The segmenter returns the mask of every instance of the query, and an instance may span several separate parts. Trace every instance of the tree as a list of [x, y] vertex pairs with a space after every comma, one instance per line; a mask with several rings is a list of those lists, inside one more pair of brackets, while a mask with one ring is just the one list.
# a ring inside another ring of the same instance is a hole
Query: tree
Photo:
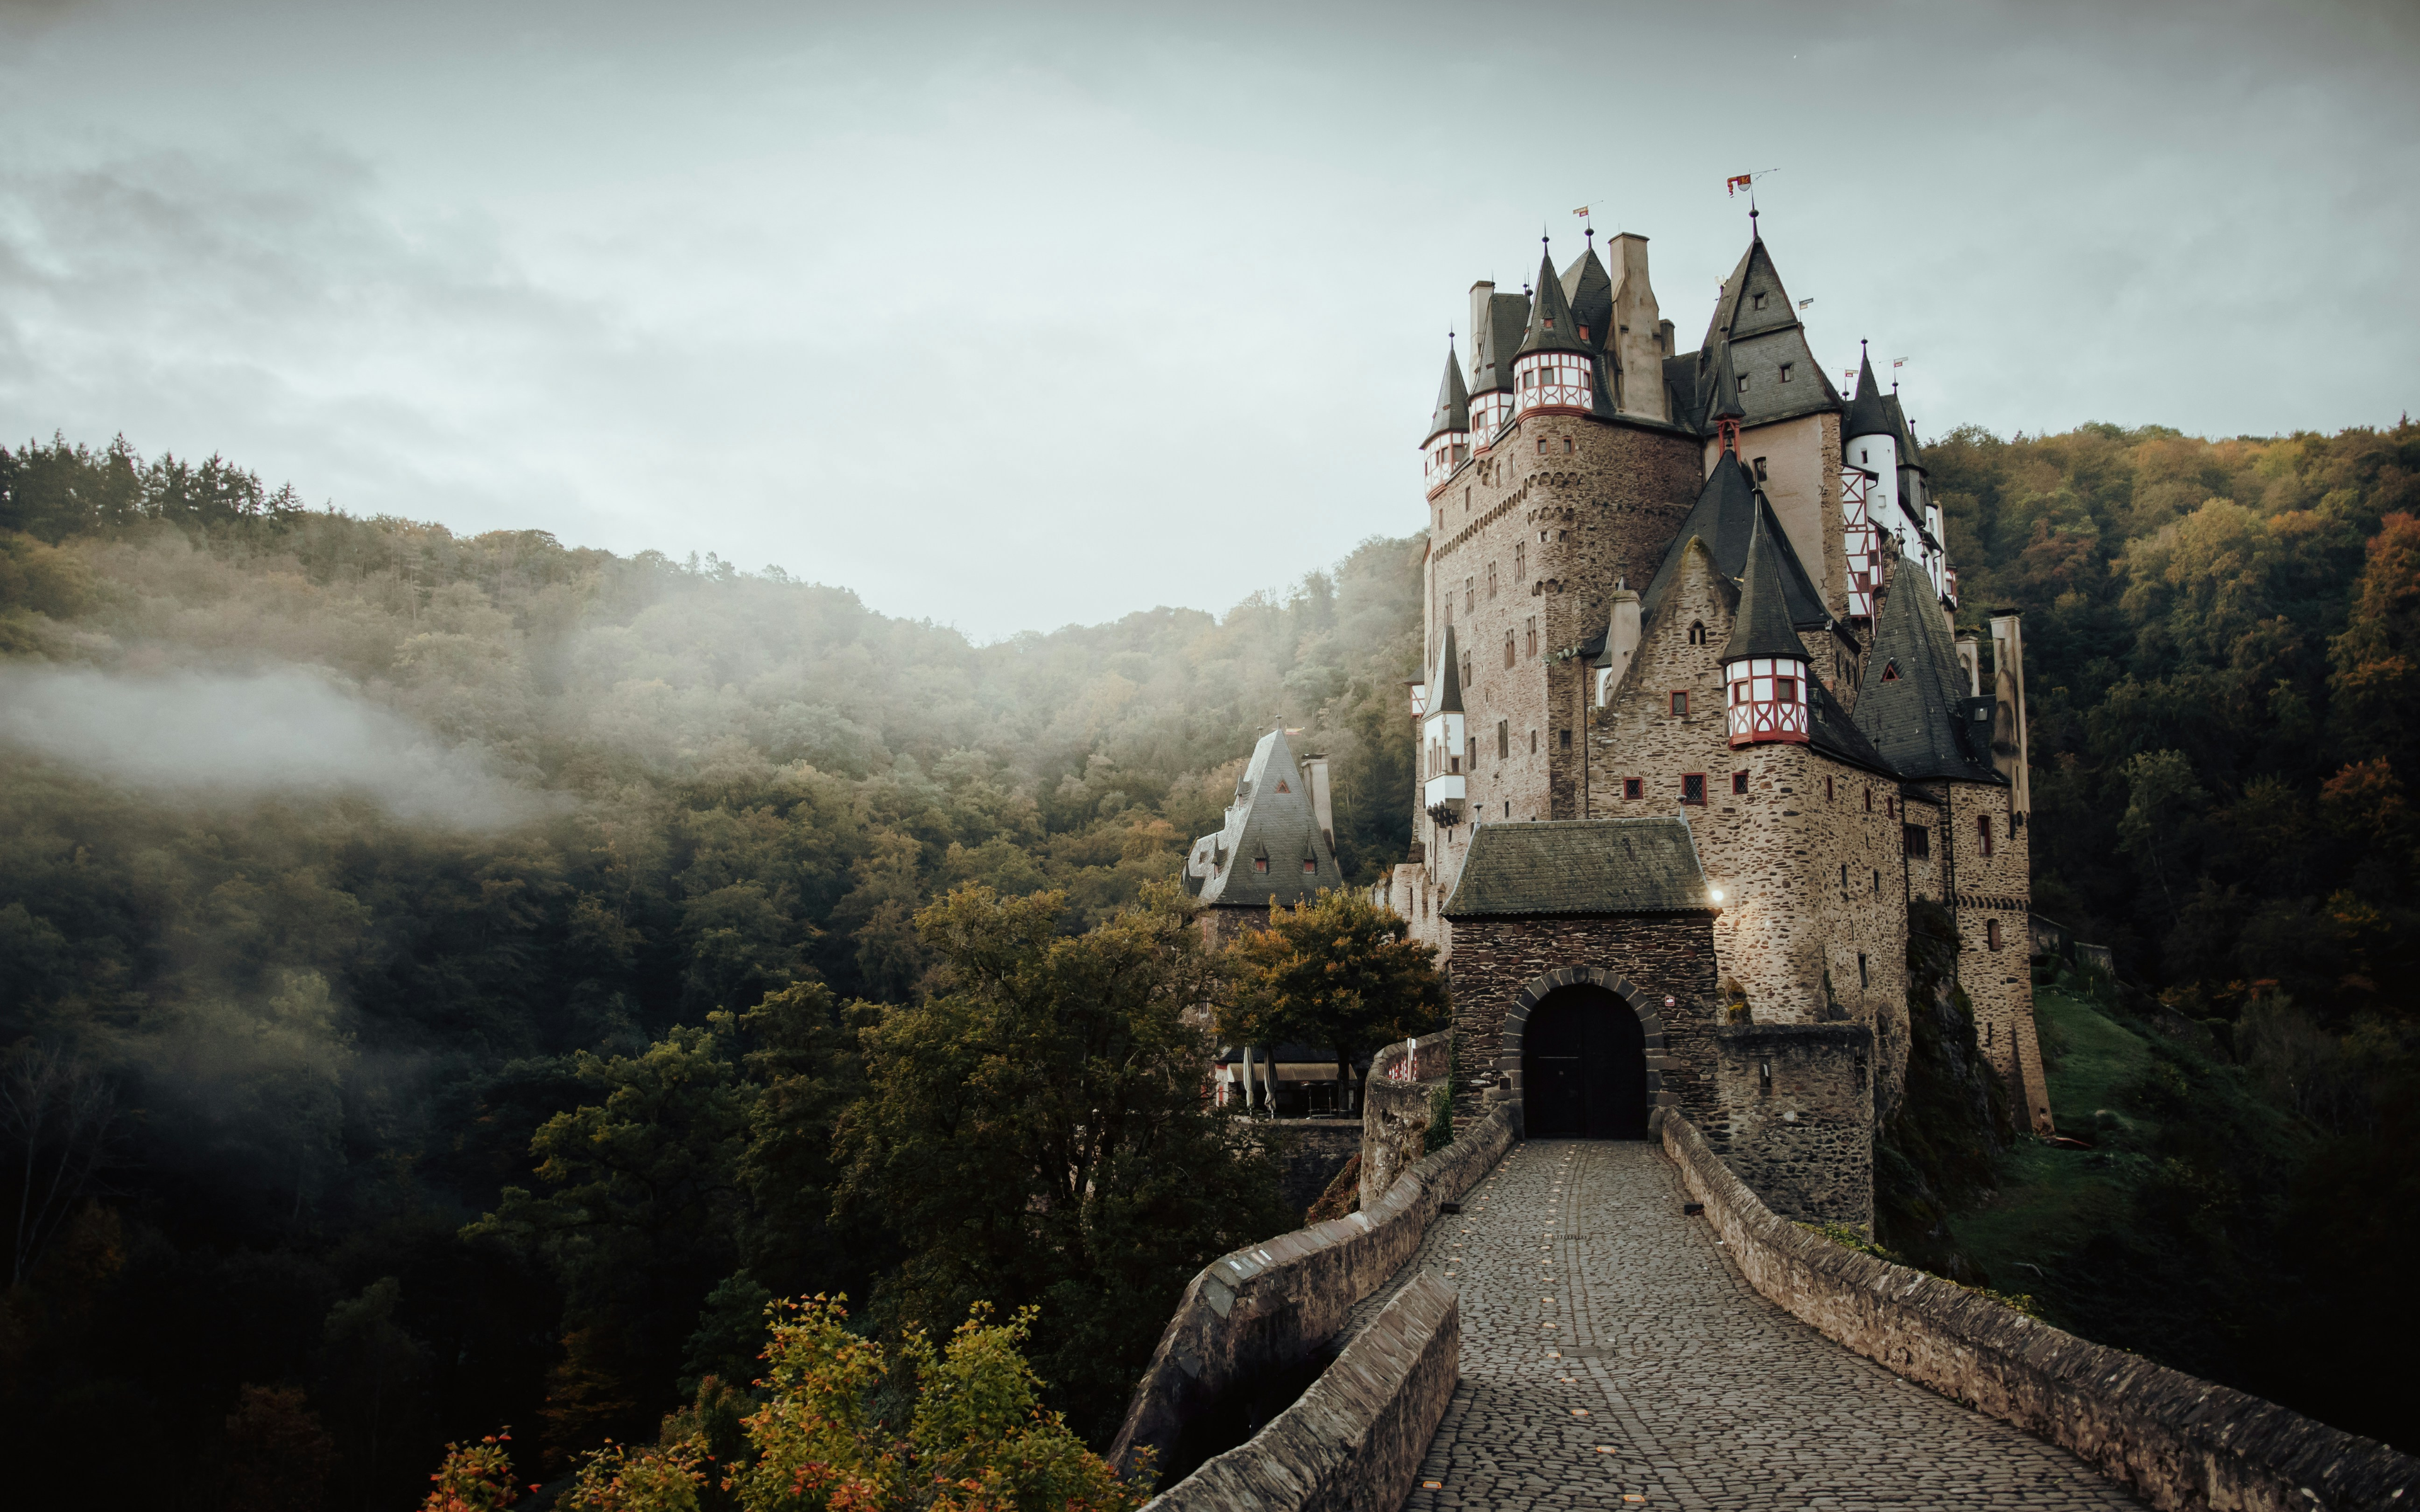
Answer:
[[1234, 989], [1218, 1014], [1219, 1032], [1230, 1040], [1264, 1044], [1290, 1041], [1326, 1046], [1338, 1057], [1340, 1083], [1356, 1088], [1354, 1066], [1384, 1043], [1436, 1029], [1448, 1003], [1444, 984], [1435, 969], [1435, 948], [1409, 939], [1407, 922], [1353, 890], [1322, 892], [1289, 908], [1272, 904], [1267, 929], [1248, 932], [1229, 948], [1235, 970]]
[[969, 885], [916, 916], [923, 941], [941, 964], [923, 1004], [887, 1009], [862, 1038], [869, 1095], [842, 1119], [843, 1212], [880, 1217], [908, 1257], [877, 1292], [877, 1307], [904, 1325], [932, 1327], [985, 1301], [1033, 1312], [1039, 1363], [1055, 1398], [1090, 1437], [1106, 1440], [1177, 1295], [1196, 1270], [1218, 1255], [1292, 1227], [1278, 1199], [1274, 1166], [1240, 1123], [1214, 1115], [1202, 1095], [1211, 1045], [1193, 1011], [1217, 992], [1218, 971], [1179, 891], [1164, 885], [1079, 936], [1058, 934], [1065, 897], [1050, 891], [1015, 900]]

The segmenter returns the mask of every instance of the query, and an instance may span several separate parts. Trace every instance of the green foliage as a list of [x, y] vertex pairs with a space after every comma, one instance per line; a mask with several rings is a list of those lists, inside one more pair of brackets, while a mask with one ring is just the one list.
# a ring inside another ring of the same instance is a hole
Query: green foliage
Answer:
[[1185, 1282], [1215, 1256], [1294, 1226], [1279, 1203], [1275, 1169], [1242, 1122], [1211, 1110], [1202, 1094], [1212, 1045], [1192, 1011], [1220, 993], [1220, 973], [1180, 891], [1161, 885], [1078, 936], [1058, 933], [1067, 900], [1055, 892], [1013, 899], [970, 885], [918, 913], [919, 937], [939, 964], [923, 1002], [888, 1009], [862, 1035], [868, 1095], [843, 1117], [841, 1212], [878, 1218], [901, 1242], [903, 1262], [876, 1289], [883, 1317], [927, 1329], [982, 1302], [1033, 1308], [1039, 1364], [1063, 1408], [1087, 1435], [1105, 1439]]
[[1266, 927], [1245, 932], [1229, 949], [1236, 974], [1233, 994], [1221, 1005], [1217, 1021], [1222, 1037], [1233, 1041], [1271, 1044], [1295, 1041], [1327, 1047], [1338, 1057], [1340, 1079], [1350, 1081], [1356, 1062], [1383, 1043], [1435, 1029], [1447, 999], [1432, 947], [1409, 938], [1406, 921], [1373, 903], [1364, 893], [1324, 891], [1289, 908], [1272, 903]]
[[1954, 979], [1958, 940], [1953, 919], [1938, 903], [1919, 899], [1910, 905], [1908, 920], [1908, 1057], [1900, 1098], [1876, 1135], [1876, 1236], [1912, 1263], [1968, 1284], [1978, 1279], [1974, 1266], [1952, 1241], [1949, 1215], [1995, 1185], [1998, 1158], [2014, 1133], [2006, 1089], [1980, 1053], [1971, 1001]]

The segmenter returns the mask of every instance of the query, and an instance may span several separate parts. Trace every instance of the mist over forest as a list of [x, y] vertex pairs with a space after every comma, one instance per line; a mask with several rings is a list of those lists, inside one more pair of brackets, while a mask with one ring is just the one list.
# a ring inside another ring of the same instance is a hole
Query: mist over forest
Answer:
[[[1333, 758], [1339, 860], [1356, 882], [1375, 882], [1410, 840], [1411, 736], [1402, 684], [1419, 672], [1421, 536], [1370, 540], [1331, 568], [1215, 613], [1165, 607], [983, 645], [785, 574], [312, 508], [240, 467], [53, 440], [0, 454], [0, 1127], [14, 1238], [0, 1349], [8, 1438], [47, 1498], [90, 1505], [221, 1506], [298, 1455], [319, 1467], [307, 1506], [412, 1505], [441, 1443], [516, 1424], [550, 1467], [747, 1376], [749, 1327], [768, 1297], [846, 1290], [876, 1326], [948, 1322], [971, 1299], [1038, 1307], [1034, 1359], [1072, 1425], [1098, 1445], [1191, 1270], [1290, 1224], [1249, 1153], [1200, 1146], [1219, 1179], [1086, 1218], [1086, 1262], [1054, 1277], [1021, 1192], [914, 1119], [946, 1101], [948, 1055], [915, 1041], [973, 914], [928, 911], [966, 885], [1051, 899], [1046, 915], [985, 914], [1032, 949], [1142, 928], [1191, 837], [1214, 827], [1256, 734], [1280, 722]], [[2420, 828], [2406, 790], [2420, 752], [2420, 428], [2209, 441], [2153, 427], [2005, 440], [1967, 428], [1926, 450], [1971, 620], [2008, 607], [2025, 613], [2037, 911], [2115, 949], [2131, 1010], [2192, 1038], [2216, 1109], [2146, 1152], [2144, 1196], [2048, 1292], [2069, 1326], [2408, 1444], [2412, 1388], [2379, 1385], [2415, 1319], [2399, 1273], [2420, 1208], [2420, 1009], [2412, 961]], [[952, 1213], [991, 1213], [981, 1243], [954, 1237]], [[1166, 1139], [1222, 1139], [1169, 1114]]]

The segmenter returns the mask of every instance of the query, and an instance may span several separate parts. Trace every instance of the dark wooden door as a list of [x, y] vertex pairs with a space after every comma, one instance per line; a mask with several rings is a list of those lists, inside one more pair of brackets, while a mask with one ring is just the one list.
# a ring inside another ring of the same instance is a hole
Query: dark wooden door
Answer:
[[1644, 1031], [1635, 1013], [1610, 992], [1595, 986], [1574, 986], [1550, 994], [1530, 1015], [1524, 1041], [1524, 1113], [1530, 1137], [1644, 1138], [1647, 1103]]

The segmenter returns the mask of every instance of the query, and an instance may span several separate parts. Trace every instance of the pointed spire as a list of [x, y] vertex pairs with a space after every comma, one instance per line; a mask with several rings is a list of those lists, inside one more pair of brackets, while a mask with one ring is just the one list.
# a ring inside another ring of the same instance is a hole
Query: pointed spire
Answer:
[[1978, 703], [1988, 709], [1991, 700], [1972, 698], [1948, 628], [1923, 566], [1901, 552], [1889, 574], [1874, 632], [1869, 671], [1856, 702], [1854, 724], [1904, 778], [1934, 778], [1980, 782], [2006, 782], [1992, 761], [1989, 747], [1990, 721], [1973, 717]]
[[1465, 713], [1453, 626], [1450, 623], [1444, 629], [1440, 649], [1438, 669], [1431, 680], [1433, 693], [1425, 712], [1426, 716]]
[[1423, 445], [1447, 433], [1467, 433], [1470, 428], [1468, 393], [1450, 332], [1448, 358], [1430, 427]]
[[1760, 510], [1752, 531], [1740, 599], [1732, 630], [1719, 659], [1726, 664], [1755, 657], [1790, 657], [1804, 663], [1809, 659], [1806, 646], [1793, 627], [1785, 597], [1784, 570], [1777, 548], [1765, 525], [1764, 511]]
[[1543, 252], [1536, 296], [1530, 310], [1528, 328], [1515, 356], [1552, 351], [1590, 354], [1592, 348], [1578, 336], [1576, 324], [1561, 283], [1552, 266], [1550, 254]]
[[1591, 246], [1561, 274], [1559, 283], [1581, 337], [1590, 350], [1606, 351], [1614, 320], [1613, 284], [1608, 272]]
[[1875, 435], [1892, 436], [1894, 429], [1875, 378], [1865, 343], [1861, 341], [1860, 371], [1855, 394], [1843, 421], [1842, 440], [1844, 444], [1860, 437]]

